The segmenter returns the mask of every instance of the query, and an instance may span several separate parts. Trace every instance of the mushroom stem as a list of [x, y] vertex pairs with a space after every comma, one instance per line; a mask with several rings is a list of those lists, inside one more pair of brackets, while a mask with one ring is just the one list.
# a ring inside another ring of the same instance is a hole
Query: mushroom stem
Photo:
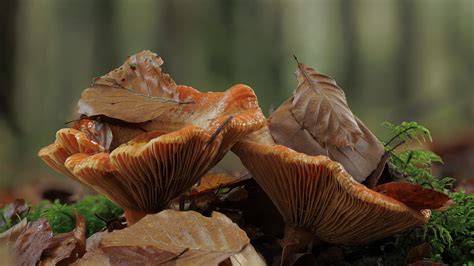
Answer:
[[307, 252], [308, 247], [310, 247], [320, 242], [320, 241], [316, 239], [313, 233], [309, 230], [305, 228], [293, 226], [288, 224], [285, 226], [284, 237], [282, 241], [282, 246], [284, 247], [288, 245], [293, 245], [298, 246], [298, 252]]
[[139, 211], [126, 208], [124, 208], [124, 215], [126, 219], [128, 227], [129, 226], [134, 224], [137, 222], [145, 216], [148, 214], [142, 211]]

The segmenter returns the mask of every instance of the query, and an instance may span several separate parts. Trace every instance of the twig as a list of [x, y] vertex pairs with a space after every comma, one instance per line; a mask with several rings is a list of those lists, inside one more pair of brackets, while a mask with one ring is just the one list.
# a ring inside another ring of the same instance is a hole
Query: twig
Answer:
[[214, 133], [213, 133], [208, 141], [205, 146], [206, 147], [214, 141], [218, 135], [223, 129], [233, 118], [232, 114], [231, 116], [230, 114], [223, 123], [218, 127]]

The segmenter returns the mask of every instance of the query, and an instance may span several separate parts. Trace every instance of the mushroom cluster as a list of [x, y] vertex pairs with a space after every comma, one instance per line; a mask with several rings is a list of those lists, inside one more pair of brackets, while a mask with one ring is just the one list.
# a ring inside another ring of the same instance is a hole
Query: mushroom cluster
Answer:
[[169, 76], [161, 72], [162, 59], [150, 52], [144, 51], [128, 58], [121, 67], [94, 81], [93, 85], [84, 91], [78, 104], [78, 111], [83, 116], [74, 127], [58, 130], [54, 143], [40, 150], [39, 155], [50, 167], [102, 194], [123, 207], [130, 225], [149, 213], [155, 213], [167, 207], [170, 201], [187, 191], [232, 148], [257, 182], [270, 197], [287, 223], [284, 243], [310, 244], [316, 238], [330, 243], [361, 244], [388, 236], [427, 222], [431, 211], [414, 209], [395, 199], [369, 189], [360, 183], [375, 169], [381, 160], [383, 148], [376, 138], [348, 108], [343, 91], [329, 78], [298, 63], [300, 85], [296, 91], [292, 103], [288, 101], [273, 114], [268, 125], [252, 89], [244, 85], [236, 85], [224, 92], [200, 92], [188, 86], [176, 85]]
[[[161, 59], [151, 52], [145, 51], [128, 58], [123, 66], [96, 80], [92, 86], [84, 91], [78, 105], [80, 114], [94, 120], [81, 120], [81, 124], [87, 123], [91, 126], [62, 129], [57, 132], [55, 142], [39, 151], [38, 155], [52, 168], [62, 173], [104, 195], [124, 208], [126, 217], [129, 223], [133, 223], [148, 213], [155, 213], [167, 207], [168, 203], [189, 189], [213, 166], [217, 163], [234, 144], [248, 134], [264, 126], [266, 121], [258, 105], [256, 97], [252, 89], [244, 85], [236, 85], [224, 92], [200, 92], [188, 86], [171, 85], [169, 76], [160, 73]], [[132, 116], [136, 108], [141, 109], [138, 117]]]

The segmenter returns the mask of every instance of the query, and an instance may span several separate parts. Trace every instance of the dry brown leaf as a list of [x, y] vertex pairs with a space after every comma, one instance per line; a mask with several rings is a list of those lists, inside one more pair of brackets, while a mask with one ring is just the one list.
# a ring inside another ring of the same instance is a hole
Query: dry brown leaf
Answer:
[[14, 225], [14, 226], [0, 234], [0, 246], [2, 245], [11, 243], [16, 241], [16, 240], [19, 236], [21, 234], [26, 230], [27, 226], [27, 219], [25, 218], [18, 223]]
[[84, 217], [80, 215], [76, 215], [76, 225], [75, 229], [71, 232], [56, 235], [51, 239], [49, 241], [46, 246], [42, 253], [41, 258], [39, 265], [54, 265], [59, 264], [68, 265], [74, 262], [83, 256], [85, 252], [86, 248], [86, 228], [85, 221]]
[[296, 72], [299, 84], [292, 97], [283, 103], [276, 111], [271, 114], [269, 121], [269, 128], [276, 143], [289, 147], [297, 151], [310, 155], [325, 155], [336, 161], [340, 162], [344, 167], [357, 181], [361, 182], [375, 170], [384, 152], [383, 146], [364, 124], [353, 114], [347, 105], [344, 93], [330, 77], [323, 75], [300, 63]]
[[317, 72], [313, 69], [299, 62], [295, 74], [299, 84], [294, 92], [294, 96], [291, 105], [291, 109], [294, 116], [301, 128], [307, 129], [310, 134], [322, 144], [327, 144], [338, 147], [353, 146], [363, 134], [359, 127], [355, 117], [349, 108], [347, 104], [344, 92], [340, 89], [332, 78]]
[[438, 210], [446, 210], [453, 203], [450, 199], [448, 195], [436, 191], [431, 189], [423, 188], [422, 186], [405, 182], [391, 182], [385, 184], [374, 187], [373, 190], [377, 192], [393, 198], [403, 203], [409, 207], [416, 210], [429, 209]]
[[40, 259], [43, 252], [48, 246], [49, 243], [53, 237], [53, 233], [51, 227], [46, 219], [41, 219], [37, 221], [28, 225], [26, 231], [21, 234], [16, 240], [14, 248], [15, 252], [14, 256], [16, 260], [16, 264], [21, 265], [35, 265]]
[[205, 217], [198, 213], [193, 211], [182, 212], [170, 210], [166, 210], [157, 214], [149, 215], [130, 227], [104, 235], [100, 243], [99, 247], [128, 246], [146, 247], [149, 246], [162, 250], [166, 250], [175, 254], [179, 254], [185, 251], [175, 262], [179, 265], [216, 265], [220, 262], [242, 251], [249, 243], [249, 239], [243, 230], [242, 230], [228, 218], [225, 215], [215, 212], [211, 218]]
[[143, 247], [133, 246], [114, 246], [110, 247], [104, 247], [88, 253], [76, 264], [81, 266], [92, 265], [90, 266], [100, 265], [104, 266], [111, 265], [155, 265], [170, 266], [175, 265], [176, 259], [176, 254], [156, 248], [152, 246]]
[[132, 123], [139, 123], [151, 120], [159, 116], [177, 104], [182, 103], [190, 103], [178, 101], [178, 96], [176, 92], [176, 84], [169, 75], [162, 73], [160, 67], [164, 61], [154, 53], [147, 51], [143, 51], [127, 58], [125, 62], [122, 66], [95, 80], [91, 87], [84, 90], [78, 104], [78, 113], [90, 116], [102, 115]]
[[201, 178], [199, 184], [191, 188], [189, 195], [192, 196], [201, 194], [207, 192], [212, 191], [219, 188], [224, 187], [249, 178], [249, 175], [241, 177], [237, 177], [229, 175], [223, 173], [209, 172]]

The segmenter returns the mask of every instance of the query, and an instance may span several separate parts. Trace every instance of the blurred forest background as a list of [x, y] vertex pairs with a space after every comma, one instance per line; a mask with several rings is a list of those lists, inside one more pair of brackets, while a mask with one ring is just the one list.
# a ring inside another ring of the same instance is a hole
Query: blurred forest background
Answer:
[[[383, 141], [382, 122], [418, 121], [432, 130], [435, 141], [448, 142], [460, 134], [471, 132], [474, 122], [474, 0], [396, 0], [273, 1], [203, 0], [199, 1], [91, 0], [1, 0], [0, 6], [0, 188], [7, 189], [29, 178], [39, 179], [58, 176], [36, 157], [38, 149], [54, 141], [55, 132], [70, 118], [82, 90], [89, 85], [94, 77], [100, 76], [120, 65], [126, 56], [145, 49], [158, 53], [165, 60], [164, 69], [180, 84], [186, 84], [204, 91], [213, 90], [222, 91], [236, 83], [248, 84], [254, 89], [265, 113], [273, 106], [277, 106], [290, 96], [297, 83], [293, 75], [296, 65], [291, 55], [296, 54], [301, 61], [334, 78], [345, 91], [350, 107]], [[56, 179], [71, 182], [65, 177]]]

